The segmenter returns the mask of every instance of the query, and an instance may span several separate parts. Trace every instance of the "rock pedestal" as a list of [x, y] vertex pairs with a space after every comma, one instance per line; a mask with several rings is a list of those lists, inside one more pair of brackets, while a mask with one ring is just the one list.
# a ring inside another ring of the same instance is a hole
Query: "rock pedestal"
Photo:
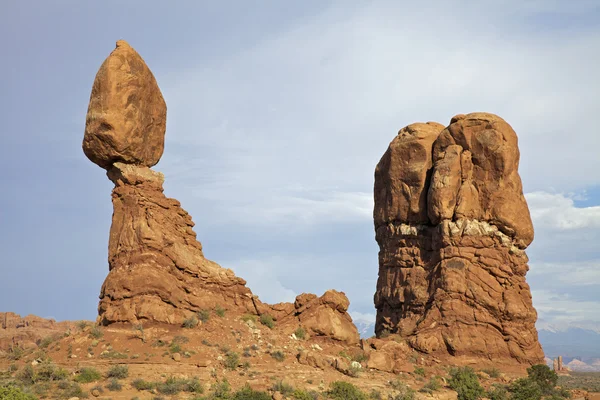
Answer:
[[474, 113], [454, 117], [447, 128], [437, 123], [413, 124], [401, 129], [376, 167], [374, 192], [375, 202], [374, 215], [376, 238], [379, 245], [379, 275], [375, 300], [377, 311], [376, 332], [378, 336], [385, 332], [400, 334], [416, 350], [429, 354], [512, 360], [521, 363], [536, 363], [544, 361], [535, 326], [537, 315], [532, 305], [530, 290], [525, 280], [528, 260], [524, 250], [533, 241], [533, 228], [518, 172], [519, 154], [516, 134], [504, 120], [492, 114]]
[[179, 324], [199, 310], [221, 307], [235, 314], [269, 314], [279, 321], [295, 327], [302, 325], [312, 334], [325, 336], [349, 343], [358, 343], [358, 332], [347, 312], [349, 301], [343, 293], [328, 290], [320, 299], [313, 295], [302, 295], [296, 303], [264, 304], [245, 286], [246, 282], [233, 273], [204, 257], [201, 244], [196, 238], [191, 217], [176, 200], [168, 198], [163, 194], [164, 175], [149, 168], [158, 162], [163, 153], [166, 122], [166, 106], [155, 79], [150, 70], [136, 51], [123, 41], [117, 41], [117, 47], [102, 64], [94, 82], [86, 122], [83, 149], [88, 159], [107, 170], [107, 175], [115, 186], [112, 193], [113, 212], [108, 251], [109, 273], [101, 289], [99, 308], [99, 321], [104, 324], [144, 321]]

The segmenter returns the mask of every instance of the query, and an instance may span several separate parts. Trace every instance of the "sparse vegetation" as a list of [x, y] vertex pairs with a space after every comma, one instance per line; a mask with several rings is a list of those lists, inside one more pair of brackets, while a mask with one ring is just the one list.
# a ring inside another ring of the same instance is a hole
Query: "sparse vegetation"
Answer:
[[275, 391], [279, 392], [285, 396], [287, 396], [291, 395], [294, 391], [294, 390], [293, 386], [281, 380], [275, 382], [272, 387], [272, 390]]
[[100, 380], [102, 376], [100, 372], [94, 368], [90, 367], [85, 367], [80, 370], [80, 371], [78, 375], [74, 378], [75, 381], [81, 383], [88, 383]]
[[156, 385], [152, 382], [146, 381], [140, 378], [137, 379], [136, 379], [132, 382], [132, 386], [136, 389], [140, 391], [144, 390], [148, 390], [148, 391], [152, 390], [155, 386]]
[[422, 367], [415, 367], [414, 370], [414, 374], [418, 376], [425, 377], [425, 369]]
[[270, 355], [276, 360], [280, 362], [282, 362], [285, 358], [285, 354], [281, 351], [278, 350], [278, 351], [271, 352]]
[[340, 381], [336, 381], [331, 383], [329, 391], [327, 392], [327, 396], [332, 399], [339, 400], [367, 400], [367, 396], [355, 386], [348, 382]]
[[82, 320], [81, 320], [77, 322], [76, 325], [81, 331], [85, 330], [85, 329], [88, 325], [88, 321]]
[[570, 398], [570, 394], [567, 390], [555, 388], [558, 381], [558, 375], [547, 366], [542, 364], [537, 364], [527, 369], [528, 374], [528, 378], [521, 378], [512, 383], [509, 388], [511, 395], [510, 400], [540, 400], [542, 397], [552, 399]]
[[225, 316], [225, 312], [226, 310], [219, 305], [217, 305], [214, 309], [215, 314], [220, 317], [224, 317]]
[[306, 332], [304, 328], [302, 327], [300, 327], [296, 329], [294, 333], [296, 337], [297, 338], [303, 340], [306, 338]]
[[242, 321], [245, 322], [251, 321], [255, 323], [256, 321], [256, 316], [254, 315], [248, 314], [244, 314], [241, 318]]
[[13, 400], [38, 400], [35, 396], [31, 394], [24, 393], [21, 388], [14, 386], [0, 386], [0, 399]]
[[271, 396], [268, 393], [260, 391], [256, 391], [249, 387], [250, 386], [245, 386], [234, 394], [233, 400], [271, 400]]
[[23, 356], [25, 352], [23, 348], [17, 345], [12, 345], [9, 349], [7, 353], [7, 358], [10, 360], [14, 360], [14, 361], [18, 360]]
[[486, 395], [489, 400], [508, 400], [509, 398], [509, 394], [506, 387], [503, 385], [496, 384], [491, 386], [487, 392], [487, 395]]
[[205, 309], [198, 311], [196, 315], [199, 321], [203, 322], [201, 323], [206, 323], [210, 318], [210, 311], [208, 310], [203, 310]]
[[102, 330], [98, 325], [95, 325], [90, 329], [89, 336], [95, 339], [99, 339], [103, 337], [104, 334]]
[[390, 382], [391, 387], [394, 389], [395, 393], [389, 397], [389, 400], [413, 400], [415, 397], [415, 391], [403, 382], [399, 380], [395, 380]]
[[107, 359], [127, 359], [129, 358], [127, 354], [123, 353], [113, 350], [106, 350], [100, 354], [100, 358]]
[[442, 386], [440, 381], [438, 377], [434, 376], [435, 377], [431, 377], [429, 381], [420, 389], [420, 392], [428, 393], [432, 393], [436, 391], [441, 389]]
[[492, 378], [499, 378], [500, 376], [500, 372], [497, 368], [493, 367], [493, 368], [482, 369], [482, 371]]
[[134, 324], [132, 327], [133, 330], [138, 333], [138, 336], [144, 344], [146, 342], [145, 333], [143, 325], [141, 323], [139, 324]]
[[128, 366], [124, 365], [114, 365], [108, 370], [107, 374], [107, 378], [110, 378], [123, 379], [127, 378], [129, 373]]
[[224, 363], [225, 367], [230, 370], [234, 370], [238, 367], [240, 359], [240, 357], [238, 353], [230, 351], [226, 353]]
[[457, 400], [476, 400], [481, 398], [486, 393], [480, 384], [477, 376], [471, 367], [461, 367], [459, 368], [452, 368], [450, 372], [450, 379], [448, 382], [450, 387], [458, 393]]
[[559, 376], [558, 383], [562, 388], [569, 389], [578, 389], [585, 390], [591, 392], [600, 392], [600, 372], [575, 372], [571, 371], [568, 375], [563, 375]]
[[537, 383], [532, 380], [528, 378], [520, 378], [511, 384], [510, 388], [511, 396], [510, 395], [511, 400], [540, 400], [542, 397], [542, 392], [540, 388]]
[[260, 323], [264, 325], [271, 329], [273, 329], [275, 325], [275, 323], [272, 316], [268, 314], [262, 314], [260, 317]]
[[182, 326], [184, 328], [189, 328], [187, 329], [195, 328], [198, 324], [198, 320], [195, 316], [191, 316], [191, 317], [183, 321]]
[[111, 379], [110, 383], [106, 385], [106, 388], [110, 391], [121, 391], [122, 389], [122, 385], [118, 380], [113, 378], [114, 379]]

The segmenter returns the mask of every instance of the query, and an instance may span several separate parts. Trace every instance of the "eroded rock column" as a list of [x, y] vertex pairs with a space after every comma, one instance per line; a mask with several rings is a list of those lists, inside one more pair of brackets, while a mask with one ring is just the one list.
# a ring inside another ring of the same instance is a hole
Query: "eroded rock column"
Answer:
[[518, 172], [519, 153], [516, 133], [504, 120], [492, 114], [475, 113], [455, 116], [447, 128], [435, 123], [410, 125], [399, 132], [378, 164], [375, 174], [375, 205], [374, 214], [376, 239], [380, 247], [379, 260], [379, 277], [374, 301], [377, 309], [376, 333], [390, 332], [400, 334], [416, 350], [431, 354], [497, 359], [527, 363], [542, 362], [543, 355], [535, 327], [537, 315], [532, 305], [530, 290], [525, 280], [528, 260], [524, 250], [533, 241], [533, 228]]

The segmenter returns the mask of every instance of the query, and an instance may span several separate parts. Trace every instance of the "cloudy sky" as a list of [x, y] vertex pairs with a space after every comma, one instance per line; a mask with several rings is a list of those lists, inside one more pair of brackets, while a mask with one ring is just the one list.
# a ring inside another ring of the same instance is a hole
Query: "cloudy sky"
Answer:
[[95, 319], [99, 289], [107, 273], [107, 242], [111, 216], [110, 183], [101, 169], [87, 160], [81, 150], [87, 104], [95, 73], [118, 39], [125, 39], [143, 56], [157, 78], [169, 108], [165, 152], [156, 169], [166, 174], [165, 194], [180, 200], [193, 217], [207, 257], [237, 272], [265, 302], [290, 301], [301, 292], [321, 293], [331, 287], [348, 294], [354, 317], [370, 319], [374, 315], [373, 300], [378, 267], [372, 219], [373, 168], [399, 129], [417, 120], [447, 123], [454, 114], [485, 110], [506, 118], [520, 136], [521, 172], [537, 235], [528, 251], [531, 269], [528, 277], [540, 318], [539, 325], [600, 327], [600, 138], [595, 121], [600, 111], [600, 4], [597, 0], [413, 1], [179, 1], [175, 3], [153, 1], [5, 0], [0, 3], [0, 136], [0, 164], [2, 188], [0, 199], [0, 310], [65, 319]]

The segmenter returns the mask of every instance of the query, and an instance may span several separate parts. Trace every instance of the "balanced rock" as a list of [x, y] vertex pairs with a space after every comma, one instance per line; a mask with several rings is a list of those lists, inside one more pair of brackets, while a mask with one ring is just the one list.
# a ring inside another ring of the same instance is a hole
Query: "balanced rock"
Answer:
[[166, 106], [154, 77], [140, 56], [125, 41], [119, 41], [116, 48], [100, 67], [93, 86], [87, 117], [83, 149], [90, 160], [107, 170], [107, 176], [115, 185], [112, 194], [113, 212], [108, 251], [109, 273], [101, 289], [99, 307], [99, 319], [102, 324], [147, 321], [175, 324], [180, 324], [200, 310], [222, 307], [234, 314], [248, 313], [257, 315], [268, 314], [279, 322], [284, 320], [295, 329], [302, 323], [312, 334], [327, 336], [333, 339], [353, 343], [358, 342], [358, 332], [347, 312], [349, 301], [343, 293], [328, 290], [322, 297], [311, 295], [300, 295], [295, 303], [264, 304], [245, 286], [246, 282], [232, 272], [205, 258], [200, 243], [196, 238], [191, 217], [175, 199], [167, 198], [163, 193], [164, 175], [149, 168], [158, 162], [163, 152], [166, 117]]
[[374, 215], [376, 238], [379, 245], [379, 276], [375, 298], [377, 311], [376, 334], [395, 333], [405, 338], [411, 347], [423, 353], [504, 360], [508, 362], [539, 363], [544, 358], [535, 327], [537, 315], [532, 303], [530, 290], [525, 280], [528, 259], [524, 251], [533, 239], [533, 228], [518, 172], [519, 156], [517, 137], [511, 126], [499, 117], [485, 112], [455, 116], [447, 128], [435, 123], [414, 124], [402, 129], [392, 142], [376, 168], [374, 194], [375, 202]]
[[140, 55], [123, 40], [119, 40], [114, 51], [106, 59], [97, 73], [92, 89], [86, 120], [86, 125], [83, 143], [83, 151], [90, 160], [103, 168], [108, 169], [115, 162], [123, 162], [150, 167], [157, 164], [163, 153], [166, 124], [166, 105], [154, 76]]

